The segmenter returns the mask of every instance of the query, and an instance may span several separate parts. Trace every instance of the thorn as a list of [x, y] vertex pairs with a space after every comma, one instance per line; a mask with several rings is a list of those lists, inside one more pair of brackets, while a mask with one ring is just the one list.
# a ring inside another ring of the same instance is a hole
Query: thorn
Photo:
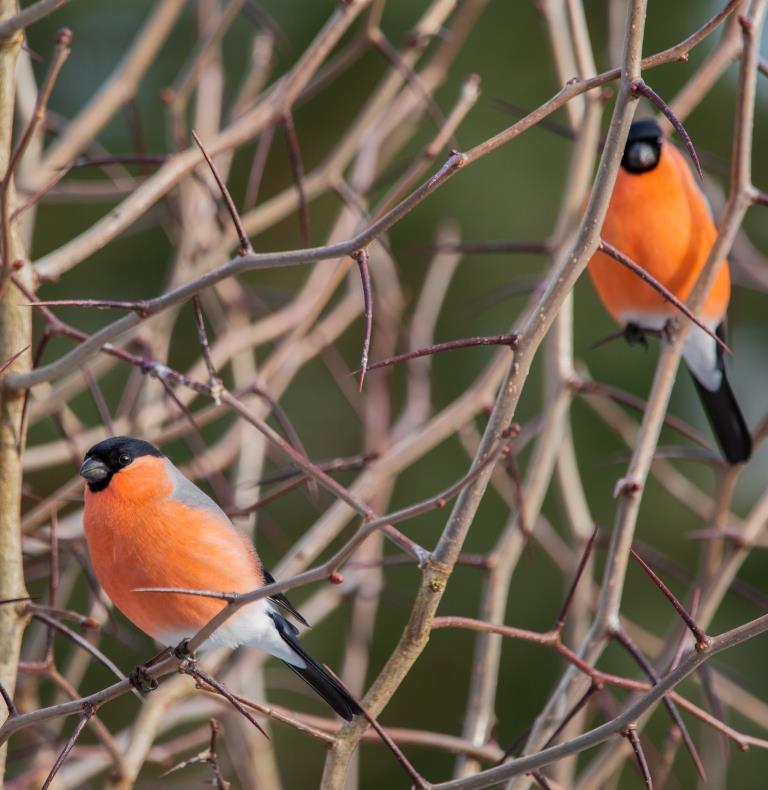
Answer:
[[587, 542], [572, 582], [560, 612], [555, 623], [553, 630], [559, 634], [562, 630], [564, 625], [578, 585], [580, 581], [589, 558], [591, 555], [599, 530], [596, 525], [594, 530]]
[[696, 640], [696, 650], [699, 652], [705, 652], [709, 649], [711, 645], [709, 637], [702, 631], [680, 601], [672, 592], [661, 579], [634, 549], [630, 548], [631, 555], [672, 604], [691, 632]]
[[633, 93], [640, 93], [651, 101], [661, 111], [674, 127], [683, 141], [696, 171], [700, 181], [703, 181], [703, 174], [699, 158], [692, 141], [683, 124], [670, 107], [649, 85], [642, 80], [635, 80], [630, 87]]
[[239, 247], [238, 251], [241, 256], [253, 253], [253, 248], [249, 240], [234, 202], [218, 170], [202, 143], [195, 130], [192, 130], [192, 136], [207, 163], [216, 182], [236, 230], [239, 241]]

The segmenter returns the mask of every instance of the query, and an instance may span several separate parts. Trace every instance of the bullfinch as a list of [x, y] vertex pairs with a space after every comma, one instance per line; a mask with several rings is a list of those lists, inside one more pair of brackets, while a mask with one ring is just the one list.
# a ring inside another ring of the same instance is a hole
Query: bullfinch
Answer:
[[[713, 246], [717, 233], [708, 204], [681, 152], [663, 138], [660, 126], [654, 119], [641, 119], [632, 123], [612, 196], [602, 230], [602, 238], [635, 261], [683, 302], [687, 300]], [[722, 348], [699, 327], [693, 326], [684, 342], [683, 355], [715, 435], [725, 457], [730, 464], [744, 463], [751, 456], [752, 442], [749, 430], [726, 376]], [[656, 291], [603, 252], [597, 252], [589, 262], [589, 273], [602, 303], [614, 319], [626, 328], [628, 338], [641, 337], [643, 330], [661, 331], [676, 313], [675, 308]], [[700, 320], [723, 340], [725, 336], [725, 319], [730, 293], [729, 267], [725, 259], [719, 265], [716, 277], [699, 313]]]
[[[166, 587], [244, 593], [274, 581], [245, 535], [240, 532], [216, 503], [194, 484], [154, 445], [136, 438], [116, 436], [94, 445], [87, 453], [79, 471], [85, 482], [84, 530], [95, 575], [115, 605], [137, 627], [164, 645], [173, 646], [192, 636], [227, 604], [223, 600], [182, 594], [136, 592], [137, 588]], [[281, 659], [347, 721], [362, 710], [342, 684], [310, 656], [297, 640], [298, 630], [286, 617], [308, 624], [282, 593], [246, 605], [214, 632], [204, 645], [255, 646]]]

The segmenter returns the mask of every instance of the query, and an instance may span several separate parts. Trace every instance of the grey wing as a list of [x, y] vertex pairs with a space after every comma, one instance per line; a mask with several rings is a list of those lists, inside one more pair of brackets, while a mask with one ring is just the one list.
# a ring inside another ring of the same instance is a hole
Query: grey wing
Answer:
[[[170, 460], [166, 459], [169, 476], [173, 479], [174, 483], [173, 497], [193, 507], [207, 509], [231, 526], [231, 521], [221, 508], [203, 491], [183, 474]], [[290, 602], [283, 593], [279, 593], [269, 598], [275, 604], [289, 613], [299, 622], [305, 626], [309, 627], [308, 623]], [[260, 562], [266, 584], [271, 584], [276, 580]]]
[[166, 459], [168, 474], [174, 482], [174, 489], [171, 496], [191, 506], [208, 510], [227, 523], [231, 524], [231, 520], [217, 504], [203, 491], [183, 474], [170, 460]]

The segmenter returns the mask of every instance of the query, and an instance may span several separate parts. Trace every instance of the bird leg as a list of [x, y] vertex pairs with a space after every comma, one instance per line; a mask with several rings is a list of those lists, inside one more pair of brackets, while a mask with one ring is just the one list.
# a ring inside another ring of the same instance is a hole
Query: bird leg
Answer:
[[151, 676], [147, 670], [169, 655], [170, 648], [164, 648], [164, 649], [144, 663], [137, 665], [127, 677], [136, 690], [142, 694], [146, 694], [156, 689], [159, 685], [157, 679]]
[[148, 673], [147, 666], [143, 664], [138, 664], [131, 672], [128, 676], [129, 681], [136, 690], [142, 694], [146, 694], [158, 688], [158, 681]]

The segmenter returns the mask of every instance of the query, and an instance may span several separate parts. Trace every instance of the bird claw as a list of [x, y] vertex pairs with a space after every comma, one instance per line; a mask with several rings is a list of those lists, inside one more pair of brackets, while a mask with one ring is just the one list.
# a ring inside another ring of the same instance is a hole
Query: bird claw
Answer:
[[136, 690], [142, 694], [147, 694], [158, 688], [158, 681], [149, 674], [146, 664], [138, 664], [131, 672], [128, 677], [131, 684]]
[[648, 344], [645, 330], [637, 324], [633, 323], [628, 323], [624, 329], [624, 335], [626, 342], [630, 345], [641, 345], [644, 349], [648, 350]]
[[174, 656], [181, 662], [180, 669], [186, 668], [192, 666], [196, 663], [196, 659], [193, 653], [189, 649], [189, 639], [185, 638], [172, 650]]

